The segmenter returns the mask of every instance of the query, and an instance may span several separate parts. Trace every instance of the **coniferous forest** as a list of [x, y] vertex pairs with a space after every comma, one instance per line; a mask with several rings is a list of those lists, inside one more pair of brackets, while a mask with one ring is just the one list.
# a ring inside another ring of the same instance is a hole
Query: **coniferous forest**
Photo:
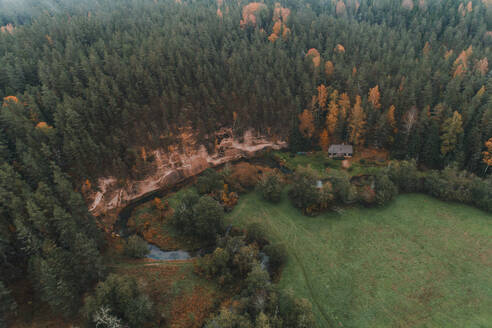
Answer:
[[394, 160], [415, 160], [421, 170], [441, 170], [450, 166], [485, 179], [490, 179], [492, 162], [492, 72], [488, 64], [492, 54], [492, 3], [488, 0], [457, 1], [453, 0], [266, 0], [258, 2], [221, 0], [148, 0], [22, 1], [16, 4], [0, 0], [0, 219], [0, 315], [15, 308], [10, 288], [21, 276], [26, 277], [35, 294], [56, 312], [68, 317], [77, 315], [83, 304], [82, 296], [108, 273], [100, 255], [105, 247], [104, 238], [79, 191], [81, 182], [111, 175], [123, 180], [133, 178], [141, 146], [155, 149], [173, 144], [182, 127], [190, 127], [200, 136], [211, 134], [221, 128], [236, 125], [239, 132], [252, 128], [263, 135], [288, 141], [290, 151], [326, 150], [331, 143], [348, 143], [360, 148], [368, 147], [388, 150]]

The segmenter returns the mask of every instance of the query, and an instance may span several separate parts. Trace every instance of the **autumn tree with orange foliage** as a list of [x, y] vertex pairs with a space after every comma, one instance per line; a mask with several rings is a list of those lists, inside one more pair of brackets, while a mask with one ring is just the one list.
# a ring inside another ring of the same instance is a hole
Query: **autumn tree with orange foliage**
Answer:
[[329, 60], [325, 62], [325, 73], [327, 77], [330, 77], [334, 72], [334, 67], [333, 63]]
[[326, 124], [329, 135], [333, 137], [334, 134], [336, 129], [339, 115], [339, 110], [337, 102], [338, 98], [338, 91], [334, 90], [330, 96], [330, 102], [328, 106], [328, 115], [326, 119]]
[[345, 53], [345, 47], [343, 45], [339, 44], [338, 43], [334, 49], [335, 52], [340, 53]]
[[307, 138], [311, 138], [313, 135], [315, 131], [314, 119], [311, 111], [307, 109], [305, 109], [299, 116], [299, 130], [304, 137]]
[[317, 87], [318, 94], [317, 101], [319, 106], [321, 110], [326, 110], [326, 104], [328, 96], [328, 90], [322, 83], [321, 85]]
[[323, 151], [327, 151], [329, 147], [330, 143], [329, 139], [329, 135], [327, 130], [325, 127], [321, 133], [319, 139], [319, 144], [321, 148]]
[[244, 6], [242, 12], [242, 19], [240, 22], [240, 26], [243, 28], [249, 25], [254, 26], [256, 26], [257, 21], [257, 17], [256, 15], [261, 11], [267, 9], [267, 6], [263, 3], [257, 2], [253, 2]]
[[362, 102], [361, 98], [358, 94], [356, 97], [356, 102], [353, 107], [349, 119], [349, 141], [353, 144], [357, 146], [361, 145], [365, 142], [363, 138], [366, 114], [365, 114], [361, 104]]
[[309, 49], [306, 55], [306, 57], [310, 57], [312, 61], [315, 68], [319, 67], [321, 62], [321, 58], [320, 54], [318, 50], [314, 48], [310, 48], [312, 49]]
[[161, 199], [159, 197], [155, 197], [153, 201], [153, 203], [154, 207], [158, 210], [159, 216], [159, 217], [162, 221], [163, 215], [163, 213], [166, 208], [167, 202], [165, 203], [163, 203]]
[[44, 122], [39, 122], [36, 126], [37, 129], [46, 130], [47, 130], [54, 128], [46, 123], [47, 122], [42, 121]]
[[3, 102], [3, 107], [9, 106], [7, 105], [10, 103], [15, 103], [15, 104], [19, 103], [19, 101], [17, 97], [13, 96], [6, 96], [8, 97], [4, 97]]
[[380, 101], [380, 96], [379, 87], [377, 84], [376, 86], [370, 89], [369, 92], [368, 99], [374, 108], [379, 109], [380, 109], [381, 105], [379, 101]]
[[486, 150], [482, 152], [483, 157], [483, 161], [486, 165], [485, 174], [486, 174], [489, 167], [492, 166], [492, 137], [486, 141], [485, 144]]
[[467, 49], [462, 51], [458, 57], [456, 59], [454, 63], [455, 69], [453, 76], [454, 77], [460, 76], [467, 71], [468, 67], [468, 61], [473, 52], [473, 49], [471, 45], [467, 48]]
[[340, 118], [341, 120], [345, 120], [347, 116], [347, 115], [350, 111], [351, 104], [350, 102], [350, 98], [347, 93], [342, 93], [339, 98], [338, 102], [340, 113]]

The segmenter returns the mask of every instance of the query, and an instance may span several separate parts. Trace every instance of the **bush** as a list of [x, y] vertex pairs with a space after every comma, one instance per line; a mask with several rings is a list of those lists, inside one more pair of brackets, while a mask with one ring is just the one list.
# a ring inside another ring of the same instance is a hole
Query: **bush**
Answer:
[[283, 321], [282, 327], [289, 328], [308, 328], [316, 326], [311, 303], [307, 299], [301, 298], [296, 298], [291, 290], [286, 291], [282, 292], [279, 298], [279, 308]]
[[375, 198], [377, 204], [381, 206], [391, 201], [398, 193], [398, 189], [388, 176], [384, 174], [377, 174], [375, 181], [375, 189], [376, 193]]
[[371, 205], [375, 203], [376, 201], [376, 194], [373, 188], [372, 189], [370, 185], [365, 185], [361, 187], [360, 186], [358, 194], [360, 202], [365, 205]]
[[252, 269], [254, 264], [258, 262], [258, 251], [255, 246], [246, 244], [242, 236], [232, 237], [228, 237], [218, 239], [218, 245], [214, 252], [200, 259], [198, 263], [198, 269], [209, 277], [214, 278], [223, 286], [228, 286], [236, 284], [246, 278], [248, 274]]
[[[106, 280], [98, 284], [93, 295], [86, 297], [83, 311], [88, 320], [93, 323], [104, 314], [108, 317], [115, 321], [121, 321], [130, 327], [141, 327], [152, 319], [153, 313], [152, 304], [148, 297], [139, 288], [135, 279], [127, 276], [121, 276], [114, 274], [110, 274]], [[105, 310], [102, 314], [103, 309], [109, 309], [109, 311]]]
[[259, 180], [260, 176], [260, 172], [263, 168], [251, 164], [246, 162], [240, 162], [242, 163], [235, 164], [230, 171], [230, 174], [225, 178], [225, 182], [229, 185], [231, 190], [239, 193], [243, 193], [253, 189], [257, 184]]
[[252, 223], [247, 226], [246, 230], [247, 232], [246, 237], [246, 241], [249, 243], [257, 242], [256, 243], [261, 246], [267, 243], [264, 231], [260, 223]]
[[286, 247], [280, 244], [271, 244], [266, 246], [265, 246], [263, 250], [268, 257], [269, 257], [269, 265], [271, 270], [275, 272], [279, 272], [278, 271], [286, 262], [288, 257]]
[[477, 177], [474, 177], [470, 186], [473, 203], [478, 207], [488, 212], [492, 212], [492, 178], [485, 180], [481, 179]]
[[196, 187], [197, 190], [200, 195], [207, 194], [220, 191], [223, 187], [224, 183], [223, 178], [220, 173], [219, 173], [213, 169], [208, 168], [197, 178]]
[[180, 232], [200, 239], [209, 241], [215, 239], [216, 235], [223, 232], [224, 228], [224, 208], [215, 200], [209, 196], [203, 196], [199, 198], [197, 194], [190, 191], [185, 194], [177, 207], [173, 217], [173, 223]]
[[280, 201], [281, 199], [283, 186], [281, 182], [281, 178], [275, 173], [268, 173], [263, 175], [258, 183], [256, 188], [258, 192], [259, 192], [263, 199], [276, 203]]
[[142, 258], [149, 253], [147, 242], [137, 235], [131, 235], [125, 243], [124, 250], [125, 255], [135, 258]]
[[249, 272], [245, 281], [246, 285], [246, 292], [248, 296], [252, 296], [258, 294], [263, 294], [271, 288], [271, 284], [270, 277], [267, 271], [263, 270], [257, 262], [252, 265], [250, 272]]
[[295, 174], [294, 174], [292, 186], [288, 193], [290, 199], [294, 206], [303, 210], [305, 214], [314, 214], [323, 209], [327, 208], [333, 199], [334, 197], [331, 183], [326, 183], [319, 189], [317, 185], [320, 180], [319, 174], [310, 167], [298, 167]]
[[447, 201], [453, 201], [473, 205], [487, 211], [492, 211], [492, 179], [485, 180], [478, 177], [465, 171], [458, 171], [456, 168], [448, 167], [441, 171], [432, 171], [425, 176], [424, 186], [426, 192], [435, 197]]
[[193, 208], [193, 215], [194, 219], [193, 226], [193, 234], [203, 239], [212, 240], [216, 238], [216, 235], [224, 231], [224, 211], [222, 207], [219, 203], [209, 196], [202, 196]]
[[194, 217], [193, 206], [198, 203], [199, 197], [197, 193], [191, 190], [187, 190], [182, 197], [180, 202], [176, 208], [172, 220], [174, 224], [178, 231], [185, 234], [193, 234], [195, 230], [194, 225]]
[[343, 175], [339, 177], [332, 177], [331, 180], [333, 187], [334, 193], [338, 201], [340, 201], [345, 204], [351, 204], [357, 201], [357, 188], [351, 184], [349, 177], [347, 175]]
[[423, 189], [422, 179], [420, 178], [420, 174], [417, 167], [415, 160], [409, 161], [392, 162], [390, 167], [386, 171], [390, 178], [395, 184], [401, 192], [421, 192]]

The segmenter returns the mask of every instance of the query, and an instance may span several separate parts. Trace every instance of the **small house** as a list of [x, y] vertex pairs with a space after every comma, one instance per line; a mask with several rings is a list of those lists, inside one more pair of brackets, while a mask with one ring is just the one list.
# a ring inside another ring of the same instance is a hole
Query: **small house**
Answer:
[[352, 157], [353, 153], [353, 147], [352, 145], [344, 144], [334, 144], [329, 146], [328, 153], [330, 157], [336, 157], [341, 158], [348, 157]]

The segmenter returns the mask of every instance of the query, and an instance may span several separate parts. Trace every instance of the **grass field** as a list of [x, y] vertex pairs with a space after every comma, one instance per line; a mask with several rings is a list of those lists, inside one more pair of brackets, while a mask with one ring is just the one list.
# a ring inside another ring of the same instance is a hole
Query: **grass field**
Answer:
[[492, 327], [492, 215], [464, 205], [445, 203], [430, 197], [416, 194], [402, 195], [385, 208], [354, 208], [344, 210], [340, 213], [326, 213], [313, 218], [304, 216], [289, 204], [285, 196], [282, 203], [275, 205], [262, 201], [255, 192], [241, 197], [240, 202], [228, 217], [231, 222], [243, 227], [251, 222], [260, 222], [271, 240], [285, 244], [289, 253], [289, 259], [279, 283], [282, 288], [292, 288], [298, 296], [306, 297], [312, 302], [319, 327]]
[[[305, 154], [295, 154], [287, 152], [276, 151], [272, 153], [272, 156], [281, 161], [285, 167], [291, 170], [295, 170], [299, 166], [310, 166], [321, 174], [326, 177], [331, 176], [336, 176], [342, 173], [342, 160], [330, 158], [327, 153], [322, 151]], [[380, 168], [385, 166], [385, 162], [376, 165], [368, 163], [362, 164], [359, 160], [354, 157], [351, 161], [351, 167], [347, 170], [343, 170], [344, 174], [348, 174], [349, 176], [353, 176], [363, 174], [375, 174]]]

